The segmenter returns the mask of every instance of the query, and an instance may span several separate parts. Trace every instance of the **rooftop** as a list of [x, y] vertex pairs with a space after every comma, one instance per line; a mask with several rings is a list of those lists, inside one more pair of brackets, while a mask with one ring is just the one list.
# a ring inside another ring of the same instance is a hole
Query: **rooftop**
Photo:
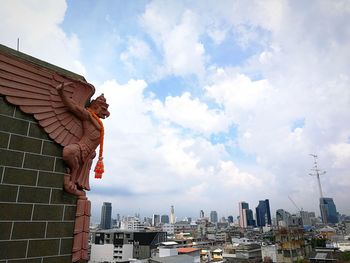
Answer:
[[177, 249], [178, 253], [184, 253], [182, 254], [188, 253], [195, 252], [193, 251], [197, 251], [201, 250], [199, 248], [187, 247], [185, 248], [179, 248]]

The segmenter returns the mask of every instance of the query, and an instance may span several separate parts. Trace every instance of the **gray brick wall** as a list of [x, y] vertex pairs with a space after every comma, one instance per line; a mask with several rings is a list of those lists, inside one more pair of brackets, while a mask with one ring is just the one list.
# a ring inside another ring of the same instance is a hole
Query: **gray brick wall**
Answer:
[[65, 167], [62, 158], [62, 147], [49, 138], [33, 117], [22, 112], [19, 108], [7, 103], [5, 99], [0, 96], [0, 263], [18, 263], [23, 262], [38, 263], [71, 262], [71, 254], [76, 205], [76, 197], [63, 191], [63, 178]]

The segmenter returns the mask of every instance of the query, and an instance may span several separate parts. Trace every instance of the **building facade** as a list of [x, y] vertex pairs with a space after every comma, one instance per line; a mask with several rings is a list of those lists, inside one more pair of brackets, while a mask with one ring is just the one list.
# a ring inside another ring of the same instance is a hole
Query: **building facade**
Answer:
[[258, 227], [262, 227], [264, 226], [271, 225], [271, 217], [269, 201], [270, 200], [266, 199], [264, 200], [260, 200], [258, 205], [256, 208], [256, 223]]
[[170, 223], [173, 224], [175, 223], [175, 217], [174, 206], [171, 206], [170, 217]]
[[211, 211], [210, 216], [210, 222], [215, 223], [219, 222], [218, 221], [218, 216], [217, 211]]
[[101, 255], [107, 255], [108, 258], [103, 258], [102, 263], [103, 261], [110, 262], [125, 262], [131, 259], [146, 259], [151, 257], [152, 253], [161, 242], [166, 242], [167, 238], [166, 232], [147, 232], [143, 231], [141, 232], [117, 230], [118, 229], [113, 229], [109, 230], [99, 230], [92, 233], [91, 244], [91, 253], [90, 262], [101, 262]]
[[103, 229], [110, 229], [112, 225], [112, 220], [111, 216], [112, 212], [112, 204], [108, 202], [104, 202], [101, 209], [101, 215], [100, 228]]
[[321, 217], [324, 224], [328, 224], [329, 223], [333, 224], [338, 223], [338, 213], [336, 209], [335, 202], [334, 204], [333, 198], [323, 197], [321, 198], [320, 199], [320, 207]]
[[169, 216], [167, 215], [162, 215], [161, 218], [161, 223], [164, 224], [169, 223]]

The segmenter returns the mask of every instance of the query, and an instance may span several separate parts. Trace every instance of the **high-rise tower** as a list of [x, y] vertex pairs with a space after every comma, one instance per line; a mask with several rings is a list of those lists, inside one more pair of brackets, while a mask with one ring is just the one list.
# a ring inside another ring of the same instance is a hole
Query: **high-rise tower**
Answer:
[[249, 226], [255, 226], [255, 221], [253, 216], [253, 212], [250, 208], [249, 210], [249, 204], [245, 202], [240, 202], [239, 205], [239, 224], [241, 228], [246, 228]]
[[200, 210], [200, 218], [204, 218], [204, 211], [202, 210]]
[[271, 215], [270, 211], [269, 200], [267, 199], [263, 200], [260, 200], [258, 205], [256, 208], [256, 222], [257, 226], [261, 227], [264, 226], [271, 225]]
[[112, 208], [112, 204], [108, 202], [104, 202], [101, 211], [101, 217], [100, 228], [105, 229], [110, 229], [111, 227], [111, 218]]
[[170, 214], [170, 222], [171, 224], [175, 224], [175, 218], [174, 207], [172, 204]]
[[249, 207], [248, 203], [244, 202], [239, 202], [239, 224], [241, 228], [247, 228], [247, 215], [246, 211], [250, 208]]
[[216, 211], [211, 211], [210, 216], [210, 222], [215, 223], [219, 222], [218, 221], [218, 215]]
[[318, 165], [317, 160], [318, 156], [314, 154], [310, 154], [314, 159], [314, 166], [311, 170], [313, 172], [309, 174], [312, 176], [316, 176], [318, 184], [320, 197], [319, 200], [320, 212], [323, 224], [333, 223], [337, 223], [338, 221], [338, 214], [336, 208], [336, 207], [332, 198], [324, 197], [321, 185], [320, 176], [321, 175], [326, 173], [325, 171], [321, 171], [318, 167]]

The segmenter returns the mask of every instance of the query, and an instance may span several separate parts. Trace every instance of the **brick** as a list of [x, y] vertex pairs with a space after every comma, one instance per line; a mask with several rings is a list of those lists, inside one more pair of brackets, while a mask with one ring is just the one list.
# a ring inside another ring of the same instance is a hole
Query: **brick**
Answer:
[[62, 160], [64, 159], [59, 158], [56, 158], [55, 168], [55, 172], [61, 173], [65, 173], [67, 172], [66, 167], [67, 169], [66, 163]]
[[5, 170], [4, 174], [3, 183], [12, 184], [26, 185], [30, 185], [34, 186], [36, 185], [37, 177], [37, 171], [22, 169], [21, 169], [6, 167]]
[[[56, 257], [50, 257], [44, 258], [42, 263], [71, 263], [72, 261], [71, 256], [58, 256]], [[86, 262], [85, 260], [84, 262]]]
[[17, 118], [29, 121], [36, 122], [36, 121], [33, 116], [33, 115], [22, 112], [17, 106], [15, 110], [15, 115], [13, 115]]
[[34, 154], [26, 154], [24, 162], [24, 168], [28, 168], [40, 170], [49, 171], [53, 171], [54, 163], [54, 157], [51, 157]]
[[14, 134], [26, 135], [27, 133], [29, 123], [23, 120], [15, 119], [6, 116], [0, 115], [1, 130], [5, 132], [16, 133]]
[[0, 131], [0, 148], [7, 148], [10, 135], [9, 133], [5, 133]]
[[33, 220], [43, 220], [47, 221], [52, 220], [61, 220], [63, 215], [64, 206], [56, 205], [40, 205], [36, 204], [35, 206], [34, 204]]
[[4, 213], [5, 212], [0, 213], [0, 220], [29, 220], [31, 219], [32, 209], [32, 205], [30, 204], [24, 204], [10, 203], [8, 204], [4, 203], [0, 203], [0, 211], [7, 211]]
[[65, 206], [64, 213], [64, 220], [75, 220], [76, 212], [76, 206]]
[[27, 241], [0, 241], [0, 257], [1, 259], [5, 259], [24, 258], [26, 255]]
[[38, 186], [52, 187], [61, 188], [63, 187], [63, 177], [64, 175], [59, 173], [43, 172], [39, 172]]
[[61, 243], [60, 252], [61, 255], [70, 254], [72, 253], [73, 243], [73, 238], [68, 238], [70, 239], [61, 239]]
[[6, 240], [10, 239], [11, 232], [12, 226], [12, 222], [0, 222], [0, 240]]
[[14, 111], [15, 107], [15, 106], [10, 104], [6, 101], [4, 97], [0, 96], [0, 114], [6, 115], [9, 116], [13, 116]]
[[28, 253], [28, 257], [44, 256], [57, 255], [58, 255], [59, 251], [59, 240], [57, 239], [52, 239], [48, 240], [29, 240]]
[[62, 190], [52, 189], [52, 191], [50, 203], [55, 204], [71, 204], [76, 205], [76, 203], [77, 197], [71, 194], [69, 194]]
[[31, 122], [29, 128], [29, 136], [41, 139], [50, 140], [51, 140], [47, 134], [42, 127], [41, 128], [38, 124], [34, 123]]
[[42, 154], [54, 156], [58, 157], [62, 157], [62, 155], [63, 147], [56, 143], [47, 141], [44, 141], [43, 147], [43, 151]]
[[12, 135], [10, 141], [9, 149], [17, 150], [27, 152], [36, 153], [40, 153], [41, 151], [41, 147], [42, 141], [38, 139], [35, 139], [27, 137], [16, 135]]
[[29, 239], [44, 238], [45, 236], [46, 223], [44, 222], [15, 222], [13, 228], [12, 236], [11, 239]]
[[43, 258], [30, 258], [32, 259], [25, 258], [27, 259], [13, 260], [9, 260], [8, 263], [41, 263], [41, 259]]
[[17, 152], [8, 150], [0, 149], [0, 165], [9, 166], [21, 167], [22, 165], [22, 164], [24, 153], [20, 152]]
[[50, 189], [36, 187], [32, 187], [20, 186], [18, 198], [18, 202], [35, 203], [49, 203], [50, 195]]
[[46, 236], [47, 238], [64, 237], [73, 237], [74, 227], [74, 222], [48, 222], [47, 230], [47, 234]]
[[16, 202], [17, 194], [18, 190], [18, 186], [6, 185], [1, 184], [0, 187], [0, 201], [5, 202]]

